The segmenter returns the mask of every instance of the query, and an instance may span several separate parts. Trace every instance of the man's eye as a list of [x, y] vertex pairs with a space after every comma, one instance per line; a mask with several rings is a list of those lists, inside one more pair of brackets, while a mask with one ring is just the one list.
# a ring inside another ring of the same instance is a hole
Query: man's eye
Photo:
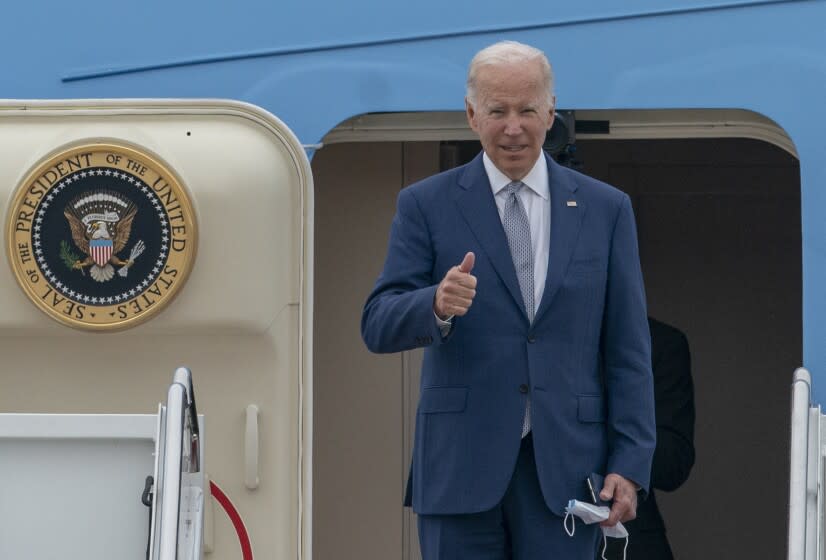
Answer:
[[500, 109], [491, 109], [490, 112], [490, 114], [497, 115], [499, 115], [503, 113], [504, 112]]
[[536, 113], [536, 110], [532, 108], [525, 108], [527, 109], [523, 109], [522, 112], [524, 114], [531, 114]]

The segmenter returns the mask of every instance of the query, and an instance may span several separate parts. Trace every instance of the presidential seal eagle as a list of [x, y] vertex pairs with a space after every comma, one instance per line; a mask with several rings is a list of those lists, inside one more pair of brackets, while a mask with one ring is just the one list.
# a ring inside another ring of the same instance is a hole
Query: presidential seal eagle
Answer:
[[68, 221], [74, 243], [87, 257], [73, 261], [71, 268], [83, 271], [85, 267], [89, 267], [90, 277], [99, 282], [105, 282], [112, 279], [115, 272], [112, 265], [123, 265], [118, 274], [125, 277], [129, 268], [143, 251], [145, 245], [139, 240], [133, 247], [128, 260], [123, 260], [116, 255], [125, 248], [129, 240], [133, 221], [137, 213], [137, 208], [132, 201], [117, 192], [105, 190], [96, 190], [83, 193], [73, 199], [64, 209], [64, 215]]

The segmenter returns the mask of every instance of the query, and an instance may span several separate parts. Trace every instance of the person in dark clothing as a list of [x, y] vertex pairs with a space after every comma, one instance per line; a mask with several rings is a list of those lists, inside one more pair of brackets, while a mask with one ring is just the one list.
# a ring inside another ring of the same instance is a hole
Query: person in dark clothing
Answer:
[[[687, 480], [695, 460], [694, 437], [695, 410], [689, 348], [686, 337], [679, 329], [648, 317], [652, 343], [652, 366], [654, 379], [656, 430], [657, 442], [653, 461], [651, 483], [652, 491], [646, 500], [639, 502], [636, 520], [623, 523], [629, 534], [626, 560], [672, 560], [674, 557], [666, 535], [666, 528], [656, 502], [655, 490], [672, 491], [678, 488]], [[622, 560], [625, 540], [608, 539], [605, 558], [609, 560]], [[603, 552], [601, 543], [597, 557]]]

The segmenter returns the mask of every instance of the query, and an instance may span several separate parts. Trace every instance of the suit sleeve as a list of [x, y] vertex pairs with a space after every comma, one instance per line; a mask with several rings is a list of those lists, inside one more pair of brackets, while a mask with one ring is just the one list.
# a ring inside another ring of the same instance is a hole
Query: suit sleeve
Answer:
[[695, 412], [689, 348], [685, 336], [678, 330], [662, 325], [662, 328], [652, 328], [652, 344], [657, 432], [657, 445], [654, 456], [652, 475], [652, 487], [671, 492], [681, 486], [687, 479], [695, 460], [695, 451], [693, 443]]
[[653, 380], [651, 368], [650, 337], [646, 312], [646, 305], [633, 212], [628, 197], [623, 195], [614, 228], [610, 249], [601, 345], [605, 389], [608, 403], [608, 419], [609, 449], [607, 473], [617, 473], [637, 483], [647, 492], [649, 487], [653, 455], [656, 441], [655, 428]]
[[397, 202], [397, 210], [392, 223], [387, 254], [383, 269], [363, 309], [361, 328], [363, 340], [370, 351], [380, 353], [399, 352], [443, 341], [433, 313], [433, 302], [438, 282], [433, 279], [434, 252], [425, 216], [410, 188], [400, 192]]

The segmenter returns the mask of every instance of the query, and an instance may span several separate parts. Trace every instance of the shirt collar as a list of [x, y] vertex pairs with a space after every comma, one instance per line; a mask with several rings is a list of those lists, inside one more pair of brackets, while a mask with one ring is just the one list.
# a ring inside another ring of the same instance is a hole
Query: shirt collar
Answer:
[[[543, 153], [541, 152], [539, 157], [530, 171], [522, 180], [525, 185], [542, 198], [546, 200], [549, 198], [548, 175], [548, 170]], [[495, 196], [505, 187], [513, 181], [498, 169], [486, 153], [483, 153], [483, 162], [485, 170], [491, 185], [492, 191]]]

